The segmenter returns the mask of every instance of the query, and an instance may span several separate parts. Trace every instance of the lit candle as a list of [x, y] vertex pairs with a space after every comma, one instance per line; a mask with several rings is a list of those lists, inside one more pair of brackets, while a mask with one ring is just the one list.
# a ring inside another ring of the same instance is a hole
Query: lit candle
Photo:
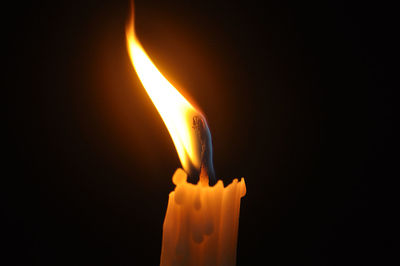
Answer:
[[[214, 170], [212, 164], [212, 153], [211, 136], [204, 116], [176, 90], [174, 86], [163, 76], [148, 56], [137, 38], [134, 28], [133, 11], [132, 18], [127, 28], [127, 45], [133, 66], [139, 78], [166, 125], [173, 141], [183, 167], [178, 169], [173, 176], [172, 181], [176, 186], [174, 191], [169, 194], [168, 205], [163, 227], [163, 236], [160, 266], [185, 265], [235, 265], [240, 205], [240, 200], [246, 193], [246, 186], [243, 178], [239, 181], [235, 178], [232, 183], [225, 187], [220, 179], [214, 186], [209, 186], [209, 179], [215, 184]], [[188, 175], [192, 176], [198, 176], [199, 180], [197, 184], [187, 182]]]

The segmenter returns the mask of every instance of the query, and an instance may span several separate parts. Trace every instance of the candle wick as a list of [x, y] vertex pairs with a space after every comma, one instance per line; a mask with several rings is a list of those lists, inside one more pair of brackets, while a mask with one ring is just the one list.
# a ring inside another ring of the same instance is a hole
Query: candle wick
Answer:
[[197, 115], [193, 117], [193, 127], [197, 135], [200, 142], [201, 150], [201, 164], [199, 178], [200, 182], [204, 184], [206, 182], [213, 186], [216, 182], [215, 173], [213, 165], [213, 161], [212, 144], [211, 134], [205, 119], [204, 117]]

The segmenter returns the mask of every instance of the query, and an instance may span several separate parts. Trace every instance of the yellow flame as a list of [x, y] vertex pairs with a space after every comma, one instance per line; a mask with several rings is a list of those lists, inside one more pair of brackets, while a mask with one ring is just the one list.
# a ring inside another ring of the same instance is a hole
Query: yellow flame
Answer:
[[151, 60], [143, 48], [136, 35], [134, 27], [134, 19], [132, 10], [132, 17], [126, 29], [127, 45], [132, 64], [142, 84], [162, 118], [168, 130], [173, 141], [183, 167], [188, 172], [191, 165], [199, 170], [201, 162], [200, 148], [196, 133], [193, 127], [193, 117], [203, 117], [200, 112], [195, 109], [160, 72]]

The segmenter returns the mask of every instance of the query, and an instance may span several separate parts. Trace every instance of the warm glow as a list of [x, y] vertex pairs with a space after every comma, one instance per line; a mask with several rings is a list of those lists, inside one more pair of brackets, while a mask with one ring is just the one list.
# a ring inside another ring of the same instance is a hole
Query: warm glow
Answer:
[[[184, 97], [178, 91], [161, 73], [153, 63], [141, 45], [135, 33], [133, 11], [132, 18], [126, 30], [127, 44], [129, 54], [134, 68], [141, 82], [162, 118], [172, 138], [184, 170], [178, 168], [172, 179], [176, 187], [169, 195], [167, 210], [163, 226], [163, 237], [160, 262], [160, 266], [186, 265], [211, 266], [236, 266], [236, 259], [237, 239], [241, 198], [246, 194], [246, 186], [243, 178], [239, 181], [235, 178], [232, 183], [225, 188], [221, 179], [210, 187], [209, 180], [216, 180], [212, 162], [212, 148], [211, 135], [204, 116]], [[194, 167], [197, 171], [200, 179], [196, 185], [187, 181]]]
[[197, 139], [198, 137], [193, 125], [196, 118], [203, 117], [200, 112], [195, 109], [178, 91], [160, 72], [146, 53], [136, 35], [134, 27], [134, 19], [132, 13], [132, 18], [126, 29], [127, 45], [131, 60], [135, 70], [140, 80], [162, 118], [172, 138], [181, 162], [184, 169], [188, 172], [191, 165], [199, 170], [201, 163], [201, 148]]

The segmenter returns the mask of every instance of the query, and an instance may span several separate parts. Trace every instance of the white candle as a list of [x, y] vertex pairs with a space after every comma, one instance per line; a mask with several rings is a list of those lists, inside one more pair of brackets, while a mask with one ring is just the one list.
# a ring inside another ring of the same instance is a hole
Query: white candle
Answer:
[[127, 28], [127, 45], [133, 66], [139, 78], [162, 118], [171, 136], [184, 169], [189, 172], [193, 168], [200, 171], [200, 181], [195, 185], [187, 182], [187, 173], [183, 170], [178, 168], [173, 177], [173, 182], [176, 186], [175, 190], [170, 193], [166, 215], [164, 222], [161, 258], [161, 266], [183, 265], [188, 266], [233, 266], [236, 262], [236, 251], [240, 204], [240, 199], [246, 194], [246, 188], [243, 177], [240, 182], [236, 179], [225, 188], [221, 180], [213, 186], [209, 186], [207, 172], [214, 174], [212, 166], [211, 138], [203, 115], [185, 98], [178, 91], [160, 72], [146, 53], [135, 34], [133, 16]]
[[174, 191], [169, 194], [169, 198], [168, 205], [163, 227], [163, 236], [160, 266], [190, 265], [205, 265], [209, 266], [226, 265], [235, 265], [240, 206], [240, 200], [246, 193], [246, 187], [243, 177], [239, 183], [236, 178], [229, 186], [225, 187], [220, 179], [214, 186], [209, 186], [208, 182], [200, 181], [195, 185], [187, 182], [187, 174], [181, 169], [177, 169], [172, 179], [176, 187]]

